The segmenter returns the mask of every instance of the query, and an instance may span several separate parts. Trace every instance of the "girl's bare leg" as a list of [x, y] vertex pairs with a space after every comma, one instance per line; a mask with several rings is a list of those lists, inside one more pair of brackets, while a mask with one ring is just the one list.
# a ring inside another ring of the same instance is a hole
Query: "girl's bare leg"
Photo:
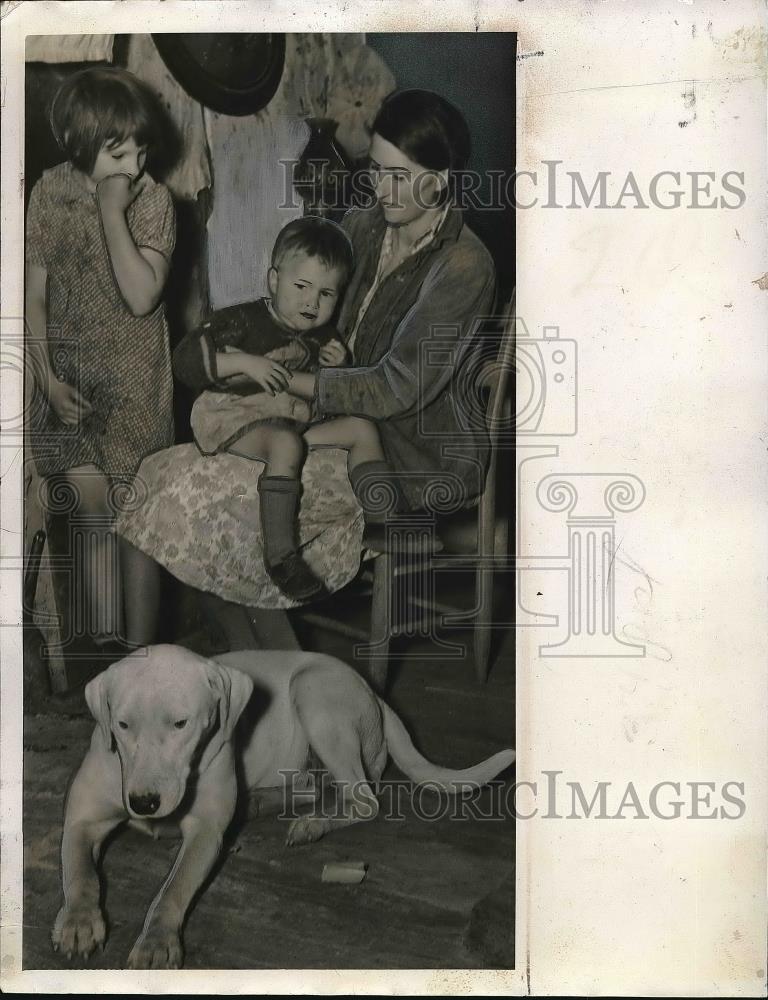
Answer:
[[94, 466], [85, 466], [67, 471], [67, 478], [76, 494], [77, 502], [72, 519], [70, 537], [77, 548], [72, 552], [76, 600], [85, 600], [85, 605], [75, 609], [88, 634], [97, 641], [113, 638], [120, 633], [122, 600], [117, 546], [113, 526], [113, 514], [108, 503], [109, 482], [104, 474]]
[[120, 542], [120, 557], [125, 615], [125, 639], [129, 644], [140, 646], [150, 645], [156, 641], [159, 615], [161, 572], [156, 561], [121, 537]]

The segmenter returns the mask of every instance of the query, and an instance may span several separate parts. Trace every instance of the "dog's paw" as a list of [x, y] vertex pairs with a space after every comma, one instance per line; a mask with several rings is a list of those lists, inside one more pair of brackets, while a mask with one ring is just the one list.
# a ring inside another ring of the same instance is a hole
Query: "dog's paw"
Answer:
[[180, 969], [183, 961], [183, 951], [180, 935], [173, 930], [151, 929], [139, 937], [130, 953], [127, 963], [127, 969]]
[[51, 935], [51, 939], [54, 950], [62, 952], [69, 959], [78, 956], [86, 959], [98, 947], [103, 947], [106, 939], [106, 927], [101, 910], [97, 905], [87, 904], [76, 904], [62, 907], [57, 916]]
[[299, 846], [317, 841], [324, 835], [326, 828], [321, 818], [310, 816], [302, 816], [292, 821], [287, 832], [286, 841], [286, 846]]

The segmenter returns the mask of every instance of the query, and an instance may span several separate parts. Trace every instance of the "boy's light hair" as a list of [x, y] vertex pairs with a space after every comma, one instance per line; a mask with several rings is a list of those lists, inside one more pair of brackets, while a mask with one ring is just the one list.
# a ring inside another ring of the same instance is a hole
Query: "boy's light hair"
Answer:
[[283, 259], [289, 254], [302, 253], [312, 257], [318, 257], [326, 267], [340, 270], [342, 275], [341, 285], [347, 284], [353, 268], [353, 251], [350, 239], [341, 227], [329, 220], [314, 216], [307, 216], [288, 223], [279, 233], [272, 252], [271, 262], [272, 268], [278, 268]]

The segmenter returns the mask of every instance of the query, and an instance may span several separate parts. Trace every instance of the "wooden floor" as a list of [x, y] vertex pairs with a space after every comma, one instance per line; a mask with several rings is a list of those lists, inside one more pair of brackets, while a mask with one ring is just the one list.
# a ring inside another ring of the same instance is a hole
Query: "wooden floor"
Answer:
[[[296, 848], [284, 847], [285, 823], [274, 816], [250, 819], [233, 831], [221, 865], [191, 912], [185, 930], [186, 968], [508, 968], [513, 966], [514, 826], [513, 818], [458, 820], [432, 796], [422, 798], [415, 811], [409, 794], [400, 794], [403, 818], [387, 817], [384, 809], [375, 821], [341, 830], [314, 845]], [[387, 700], [399, 712], [423, 754], [446, 766], [466, 766], [514, 742], [513, 634], [504, 635], [488, 684], [477, 684], [470, 659], [452, 660], [439, 656], [429, 643], [409, 644], [406, 651], [419, 657], [395, 666]], [[43, 706], [45, 712], [25, 718], [25, 865], [24, 968], [66, 968], [66, 959], [52, 952], [48, 935], [60, 902], [58, 850], [65, 788], [86, 747], [93, 724], [82, 708], [63, 714], [54, 706]], [[104, 952], [90, 958], [89, 968], [121, 968], [140, 929], [147, 906], [167, 873], [178, 846], [176, 841], [153, 841], [133, 831], [120, 831], [108, 845], [103, 862], [110, 935]], [[369, 872], [360, 886], [321, 883], [325, 863], [346, 860], [367, 862]], [[305, 648], [318, 648], [353, 662], [350, 642], [308, 630], [300, 635]], [[183, 643], [207, 653], [216, 644], [210, 633], [196, 633]], [[391, 765], [384, 778], [395, 782], [403, 777]], [[491, 793], [487, 789], [477, 808], [488, 806]], [[425, 818], [429, 809], [442, 813], [436, 820]], [[452, 639], [469, 639], [468, 633], [452, 633]]]

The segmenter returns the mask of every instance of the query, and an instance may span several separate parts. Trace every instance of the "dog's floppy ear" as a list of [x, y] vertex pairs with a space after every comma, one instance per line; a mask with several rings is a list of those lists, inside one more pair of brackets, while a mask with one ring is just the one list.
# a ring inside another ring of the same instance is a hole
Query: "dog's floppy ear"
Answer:
[[218, 703], [219, 729], [214, 733], [205, 750], [201, 762], [201, 770], [205, 769], [218, 752], [223, 744], [231, 739], [238, 720], [249, 701], [253, 690], [253, 683], [250, 677], [240, 671], [209, 660], [205, 665], [208, 682], [213, 690]]
[[222, 706], [220, 702], [220, 721], [226, 738], [231, 740], [236, 725], [241, 715], [245, 709], [251, 697], [253, 690], [253, 682], [251, 678], [239, 670], [219, 665], [219, 670], [229, 677], [229, 695], [226, 701], [226, 718], [222, 713]]
[[84, 692], [86, 702], [90, 711], [100, 728], [107, 748], [111, 750], [113, 742], [108, 696], [110, 684], [110, 668], [98, 675], [87, 684]]

